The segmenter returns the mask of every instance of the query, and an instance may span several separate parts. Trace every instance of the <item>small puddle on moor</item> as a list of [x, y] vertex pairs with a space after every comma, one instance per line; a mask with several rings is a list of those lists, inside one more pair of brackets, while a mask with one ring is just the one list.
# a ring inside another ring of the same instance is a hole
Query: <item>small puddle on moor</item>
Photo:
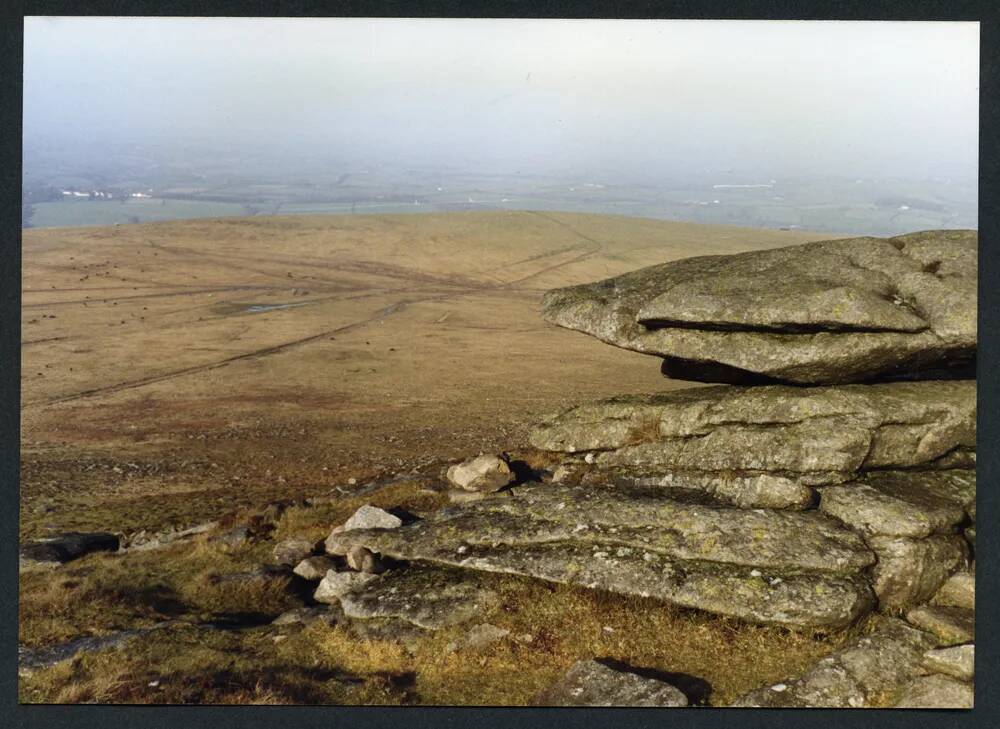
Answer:
[[229, 302], [216, 304], [213, 308], [217, 314], [225, 316], [262, 313], [304, 306], [315, 302], [311, 300], [307, 301], [288, 303], [262, 304], [234, 303]]

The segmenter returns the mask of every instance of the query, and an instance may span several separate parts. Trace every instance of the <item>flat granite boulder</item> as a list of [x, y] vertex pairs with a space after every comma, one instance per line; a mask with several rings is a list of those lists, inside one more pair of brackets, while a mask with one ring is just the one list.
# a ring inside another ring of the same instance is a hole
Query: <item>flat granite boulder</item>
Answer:
[[874, 598], [865, 573], [876, 559], [859, 535], [818, 512], [793, 512], [720, 508], [638, 495], [612, 488], [594, 489], [551, 484], [520, 489], [511, 497], [443, 509], [427, 518], [396, 530], [359, 530], [331, 535], [339, 550], [360, 545], [389, 557], [463, 567], [469, 569], [517, 574], [615, 592], [656, 598], [683, 606], [739, 617], [752, 622], [821, 628], [846, 626], [873, 607]]
[[632, 671], [611, 667], [595, 660], [586, 660], [575, 663], [564, 677], [539, 695], [534, 701], [535, 705], [549, 706], [684, 707], [688, 705], [687, 697], [677, 688], [665, 681], [641, 675]]
[[865, 708], [875, 706], [903, 690], [921, 671], [924, 653], [934, 645], [933, 637], [894, 618], [883, 618], [873, 631], [854, 640], [846, 647], [822, 659], [802, 676], [755, 690], [735, 701], [733, 707]]
[[802, 510], [814, 506], [817, 500], [815, 490], [796, 479], [770, 473], [704, 472], [685, 471], [681, 472], [668, 472], [656, 475], [632, 475], [612, 469], [592, 469], [581, 475], [579, 482], [586, 485], [601, 486], [608, 483], [624, 488], [644, 491], [682, 500], [686, 499], [731, 506], [747, 509], [756, 508]]
[[855, 478], [860, 472], [876, 469], [970, 468], [975, 466], [976, 422], [976, 383], [972, 379], [803, 388], [780, 385], [751, 387], [731, 386], [699, 387], [653, 394], [622, 396], [578, 406], [546, 420], [530, 433], [531, 445], [541, 450], [568, 453], [586, 453], [596, 467], [643, 475], [670, 473], [712, 473], [724, 478], [769, 474], [790, 477], [805, 485], [835, 484]]
[[652, 266], [599, 282], [551, 290], [543, 297], [542, 317], [551, 323], [588, 334], [619, 347], [662, 357], [664, 374], [682, 379], [722, 382], [776, 381], [803, 384], [835, 384], [884, 378], [924, 376], [946, 370], [968, 370], [973, 365], [977, 343], [977, 232], [950, 230], [915, 233], [887, 239], [869, 237], [827, 241], [731, 255], [695, 257]]
[[434, 630], [468, 621], [494, 605], [499, 599], [496, 593], [482, 586], [476, 574], [465, 570], [444, 569], [425, 565], [412, 565], [405, 568], [390, 571], [376, 578], [353, 587], [340, 596], [340, 606], [348, 617], [365, 619], [376, 618], [398, 618], [425, 629]]
[[954, 533], [956, 527], [966, 516], [964, 505], [970, 498], [974, 500], [976, 476], [973, 470], [916, 471], [878, 472], [867, 474], [861, 481], [823, 488], [819, 509], [865, 534], [897, 537], [922, 538], [935, 533]]

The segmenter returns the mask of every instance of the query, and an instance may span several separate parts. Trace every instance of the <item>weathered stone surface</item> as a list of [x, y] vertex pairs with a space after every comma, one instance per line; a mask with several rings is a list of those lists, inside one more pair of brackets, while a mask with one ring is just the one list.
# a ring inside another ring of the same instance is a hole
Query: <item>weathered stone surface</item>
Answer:
[[623, 475], [612, 470], [591, 472], [582, 477], [581, 483], [592, 485], [610, 482], [626, 487], [637, 487], [651, 492], [656, 490], [671, 498], [681, 498], [685, 495], [702, 494], [711, 502], [747, 509], [760, 508], [801, 510], [810, 507], [816, 502], [815, 490], [795, 479], [769, 473], [743, 474], [724, 472], [712, 473], [688, 471], [652, 476], [635, 476]]
[[706, 507], [614, 490], [552, 485], [519, 489], [515, 497], [448, 508], [402, 529], [345, 532], [331, 536], [338, 550], [361, 544], [383, 555], [489, 571], [513, 573], [611, 591], [653, 597], [685, 606], [737, 616], [754, 622], [833, 627], [845, 626], [872, 607], [873, 597], [863, 572], [875, 559], [860, 537], [823, 514]]
[[314, 600], [318, 602], [334, 604], [339, 603], [342, 597], [353, 588], [358, 587], [376, 578], [374, 575], [356, 572], [338, 572], [330, 570], [320, 582], [313, 596]]
[[898, 692], [919, 673], [924, 652], [933, 646], [933, 637], [894, 618], [883, 618], [873, 632], [856, 639], [846, 647], [822, 659], [801, 677], [758, 689], [737, 700], [731, 706], [746, 707], [864, 708], [873, 706]]
[[703, 256], [665, 263], [594, 283], [553, 290], [544, 295], [542, 316], [550, 323], [587, 333], [615, 346], [664, 357], [664, 372], [682, 379], [733, 382], [761, 378], [805, 384], [858, 382], [881, 376], [912, 376], [942, 369], [967, 367], [973, 361], [977, 339], [977, 235], [975, 231], [928, 231], [888, 239], [862, 238], [819, 242], [726, 256]]
[[972, 685], [949, 677], [937, 674], [917, 678], [906, 688], [896, 705], [897, 708], [923, 709], [973, 709], [974, 697], [974, 690]]
[[21, 546], [19, 554], [21, 559], [28, 562], [51, 563], [64, 563], [97, 551], [118, 551], [120, 544], [120, 540], [118, 536], [108, 533], [89, 533], [69, 532], [50, 539], [45, 539], [27, 543]]
[[460, 489], [451, 489], [447, 491], [448, 501], [454, 504], [462, 504], [480, 501], [484, 499], [502, 497], [510, 492], [500, 492], [472, 491], [467, 491]]
[[326, 556], [319, 555], [305, 558], [298, 563], [293, 570], [295, 574], [308, 581], [313, 581], [320, 580], [331, 570], [335, 568], [336, 562], [332, 559]]
[[282, 541], [276, 544], [272, 552], [274, 559], [277, 564], [292, 566], [296, 565], [311, 554], [313, 550], [313, 542], [303, 538], [290, 538]]
[[324, 543], [324, 549], [327, 554], [338, 556], [346, 556], [346, 551], [339, 549], [336, 545], [335, 535], [357, 529], [395, 529], [402, 525], [402, 519], [382, 509], [369, 505], [364, 505], [357, 510], [344, 524], [334, 527]]
[[972, 643], [945, 648], [933, 649], [924, 654], [923, 665], [927, 670], [951, 676], [963, 681], [971, 681], [974, 676], [975, 647]]
[[618, 706], [651, 707], [685, 707], [688, 703], [686, 696], [678, 689], [665, 681], [640, 675], [631, 671], [613, 668], [594, 660], [576, 662], [563, 678], [538, 696], [534, 704], [546, 706]]
[[342, 526], [343, 530], [382, 528], [383, 529], [393, 529], [402, 525], [402, 519], [380, 508], [369, 505], [362, 505]]
[[493, 455], [481, 455], [451, 467], [447, 470], [447, 479], [459, 488], [467, 491], [486, 492], [495, 492], [505, 487], [515, 480], [515, 475], [511, 470], [506, 458]]
[[465, 571], [436, 568], [431, 566], [413, 565], [407, 568], [389, 571], [378, 577], [352, 586], [340, 596], [340, 603], [347, 617], [368, 619], [373, 618], [397, 618], [405, 620], [421, 628], [434, 630], [468, 621], [496, 603], [498, 597], [494, 592], [483, 587], [475, 574]]
[[936, 535], [922, 539], [876, 536], [868, 537], [868, 543], [878, 556], [878, 561], [873, 571], [874, 587], [882, 609], [893, 610], [923, 602], [931, 598], [952, 572], [963, 566], [967, 559], [967, 548], [963, 540], [958, 535]]
[[486, 623], [474, 625], [462, 636], [458, 639], [449, 643], [446, 647], [446, 651], [450, 652], [459, 651], [480, 651], [502, 640], [510, 634], [510, 630]]
[[975, 585], [976, 581], [974, 572], [970, 570], [962, 570], [950, 576], [944, 583], [933, 598], [933, 602], [938, 605], [961, 607], [971, 610], [975, 610]]
[[974, 499], [975, 471], [916, 471], [876, 472], [868, 475], [862, 481], [823, 488], [820, 509], [866, 535], [875, 535], [916, 538], [926, 537], [934, 533], [953, 533], [955, 528], [965, 517], [963, 502], [953, 494], [955, 482], [970, 482]]
[[935, 635], [939, 645], [955, 645], [974, 641], [975, 633], [975, 613], [967, 608], [925, 605], [909, 610], [906, 615], [907, 621], [916, 626]]
[[573, 408], [544, 422], [531, 432], [531, 445], [543, 450], [573, 453], [595, 451], [597, 466], [643, 475], [657, 475], [687, 471], [749, 475], [768, 473], [792, 477], [806, 485], [844, 482], [869, 469], [937, 468], [946, 458], [949, 468], [960, 468], [964, 455], [975, 449], [976, 387], [974, 380], [889, 383], [806, 388], [783, 386], [740, 387], [736, 386], [699, 387], [647, 395], [622, 396]]

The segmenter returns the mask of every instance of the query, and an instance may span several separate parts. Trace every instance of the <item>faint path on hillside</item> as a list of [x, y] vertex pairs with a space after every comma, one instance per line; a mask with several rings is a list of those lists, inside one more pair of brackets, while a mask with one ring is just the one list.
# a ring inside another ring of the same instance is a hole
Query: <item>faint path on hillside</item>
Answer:
[[[457, 291], [402, 300], [389, 305], [367, 318], [306, 337], [232, 356], [219, 360], [146, 377], [22, 404], [22, 410], [34, 407], [57, 404], [133, 389], [175, 378], [217, 369], [236, 362], [264, 357], [311, 343], [336, 334], [348, 332], [382, 320], [403, 310], [409, 305], [434, 301], [444, 301], [493, 290], [518, 291], [517, 285], [552, 271], [587, 259], [605, 250], [604, 244], [579, 231], [574, 227], [545, 213], [535, 212], [534, 214], [566, 229], [589, 244], [589, 249], [568, 260], [548, 266], [519, 278], [494, 285], [480, 284]], [[456, 278], [448, 279], [418, 276], [417, 280], [427, 283], [427, 277], [439, 284], [447, 282], [455, 285]], [[517, 263], [548, 258], [551, 254], [530, 257]], [[166, 251], [167, 247], [150, 242], [150, 245]], [[400, 268], [390, 269], [395, 276], [399, 276]], [[566, 252], [570, 249], [563, 248], [558, 252]], [[235, 289], [253, 287], [231, 287]]]

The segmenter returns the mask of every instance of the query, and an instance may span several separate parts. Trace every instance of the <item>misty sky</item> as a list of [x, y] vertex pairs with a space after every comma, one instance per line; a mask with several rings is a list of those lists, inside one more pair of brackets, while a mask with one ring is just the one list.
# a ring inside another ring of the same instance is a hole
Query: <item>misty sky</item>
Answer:
[[241, 146], [363, 159], [469, 165], [488, 170], [576, 168], [680, 175], [731, 169], [763, 174], [887, 175], [904, 177], [975, 176], [977, 167], [979, 29], [977, 23], [700, 21], [305, 19], [160, 19], [28, 18], [25, 22], [24, 124], [26, 140], [62, 139], [96, 146], [110, 139], [166, 144], [197, 140], [239, 153]]

